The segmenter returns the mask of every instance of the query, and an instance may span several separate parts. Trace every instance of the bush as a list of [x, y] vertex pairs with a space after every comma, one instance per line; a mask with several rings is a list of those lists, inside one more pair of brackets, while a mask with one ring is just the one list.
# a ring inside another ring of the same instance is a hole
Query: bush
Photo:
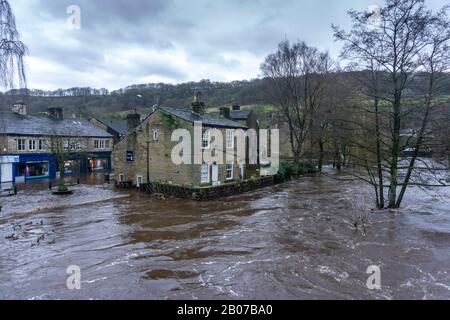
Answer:
[[308, 161], [308, 162], [301, 162], [297, 170], [297, 175], [301, 176], [302, 175], [313, 173], [317, 172], [316, 166], [312, 163]]
[[285, 161], [281, 161], [280, 163], [279, 170], [276, 176], [275, 177], [275, 182], [278, 183], [284, 182], [289, 180], [292, 179], [295, 173], [295, 169], [292, 163]]

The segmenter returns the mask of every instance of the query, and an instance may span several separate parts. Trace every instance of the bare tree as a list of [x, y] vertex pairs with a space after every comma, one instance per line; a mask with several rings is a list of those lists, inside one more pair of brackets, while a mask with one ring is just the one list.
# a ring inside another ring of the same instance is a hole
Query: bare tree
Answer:
[[27, 52], [27, 48], [20, 40], [18, 32], [16, 28], [15, 17], [7, 0], [0, 0], [0, 85], [4, 88], [13, 88], [17, 84], [21, 87], [26, 87], [26, 79], [23, 59]]
[[57, 163], [59, 170], [60, 174], [58, 184], [58, 192], [67, 192], [68, 190], [65, 180], [65, 165], [71, 156], [73, 156], [81, 150], [82, 139], [80, 138], [80, 134], [73, 132], [63, 134], [56, 128], [52, 128], [48, 133], [46, 139], [46, 147], [51, 153], [54, 157]]
[[285, 119], [289, 127], [290, 142], [294, 158], [294, 164], [298, 167], [304, 151], [304, 146], [313, 122], [313, 115], [320, 103], [321, 96], [325, 87], [325, 83], [323, 75], [329, 71], [330, 65], [330, 59], [328, 53], [319, 52], [316, 48], [310, 47], [305, 42], [297, 42], [292, 45], [287, 40], [280, 43], [276, 52], [267, 56], [264, 62], [260, 67], [269, 84], [268, 92], [273, 103]]
[[[360, 123], [361, 130], [371, 139], [359, 143], [363, 145], [369, 143], [369, 148], [363, 148], [375, 158], [376, 175], [372, 172], [372, 164], [365, 158], [368, 178], [363, 178], [374, 186], [377, 194], [377, 204], [380, 208], [384, 207], [384, 191], [387, 187], [388, 203], [389, 208], [399, 208], [409, 185], [424, 185], [411, 180], [412, 172], [416, 169], [415, 164], [420, 151], [425, 142], [424, 138], [429, 124], [429, 115], [433, 105], [433, 98], [436, 87], [436, 77], [438, 73], [448, 71], [449, 64], [444, 54], [447, 50], [449, 26], [446, 7], [437, 14], [427, 10], [423, 0], [387, 0], [376, 17], [366, 12], [349, 11], [349, 15], [353, 21], [353, 29], [348, 33], [334, 26], [335, 38], [345, 43], [342, 56], [352, 62], [354, 70], [364, 70], [367, 77], [361, 81], [364, 94], [372, 99], [372, 108], [358, 107], [366, 112]], [[415, 140], [413, 156], [408, 158], [402, 156], [404, 149], [411, 141], [403, 141], [401, 132], [405, 127], [406, 120], [414, 110], [418, 111], [415, 115], [421, 119], [419, 133]], [[413, 89], [412, 83], [423, 73], [428, 79], [424, 95]], [[405, 169], [407, 174], [402, 180], [402, 174]], [[389, 181], [388, 186], [384, 181]]]

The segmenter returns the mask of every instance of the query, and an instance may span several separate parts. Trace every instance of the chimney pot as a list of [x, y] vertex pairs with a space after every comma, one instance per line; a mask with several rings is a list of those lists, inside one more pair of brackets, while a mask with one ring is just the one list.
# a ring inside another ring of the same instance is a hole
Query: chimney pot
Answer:
[[15, 113], [22, 115], [27, 115], [27, 108], [26, 104], [20, 101], [17, 101], [13, 106], [12, 111]]
[[201, 101], [201, 93], [200, 91], [196, 91], [194, 94], [194, 96], [192, 104], [192, 111], [195, 113], [203, 115], [205, 112], [205, 106], [204, 102]]
[[134, 113], [127, 115], [127, 121], [128, 131], [134, 130], [136, 128], [140, 125], [140, 114]]
[[231, 108], [225, 107], [220, 107], [219, 112], [220, 112], [220, 116], [224, 118], [229, 119], [231, 118], [230, 109]]

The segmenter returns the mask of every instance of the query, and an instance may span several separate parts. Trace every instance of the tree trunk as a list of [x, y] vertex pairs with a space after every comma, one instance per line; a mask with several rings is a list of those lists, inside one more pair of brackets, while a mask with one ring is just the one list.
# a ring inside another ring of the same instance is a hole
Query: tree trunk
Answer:
[[394, 104], [393, 122], [392, 143], [390, 173], [389, 199], [389, 208], [397, 209], [397, 197], [398, 175], [398, 161], [400, 154], [400, 140], [401, 118], [401, 94], [396, 94], [396, 98]]
[[320, 139], [319, 142], [319, 155], [318, 168], [319, 172], [322, 172], [324, 157], [324, 144], [322, 139]]

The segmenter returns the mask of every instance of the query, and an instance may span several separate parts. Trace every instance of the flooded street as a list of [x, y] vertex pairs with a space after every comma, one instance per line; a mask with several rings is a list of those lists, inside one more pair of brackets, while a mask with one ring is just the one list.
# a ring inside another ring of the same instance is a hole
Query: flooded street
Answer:
[[[15, 214], [0, 218], [0, 299], [309, 299], [450, 299], [450, 193], [448, 188], [430, 192], [412, 188], [403, 209], [398, 212], [372, 212], [373, 203], [371, 190], [359, 182], [341, 182], [325, 177], [305, 177], [297, 181], [217, 201], [197, 203], [171, 199], [165, 201], [132, 191], [110, 191], [129, 197], [69, 208], [44, 211], [25, 215]], [[81, 290], [70, 291], [66, 287], [66, 268], [74, 264], [81, 268]], [[381, 290], [367, 290], [367, 267], [377, 264], [381, 269]], [[370, 217], [365, 232], [354, 228], [354, 218], [361, 215]], [[14, 233], [18, 235], [16, 240], [5, 238]]]

